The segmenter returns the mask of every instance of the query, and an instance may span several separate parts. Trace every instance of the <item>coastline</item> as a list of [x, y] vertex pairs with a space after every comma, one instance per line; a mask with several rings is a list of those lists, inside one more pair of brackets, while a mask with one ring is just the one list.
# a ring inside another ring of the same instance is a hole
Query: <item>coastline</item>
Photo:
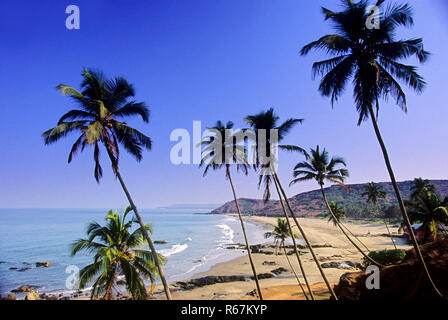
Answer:
[[[344, 263], [346, 262], [361, 263], [361, 254], [356, 251], [338, 229], [326, 220], [317, 218], [298, 218], [316, 252], [321, 263], [330, 262]], [[265, 299], [280, 300], [304, 300], [305, 298], [300, 290], [294, 275], [290, 268], [284, 255], [278, 255], [262, 253], [257, 253], [253, 255], [258, 274], [269, 273], [278, 268], [283, 268], [288, 270], [274, 277], [260, 280], [261, 285]], [[257, 298], [251, 294], [255, 288], [255, 281], [232, 281], [201, 286], [186, 290], [180, 289], [176, 283], [169, 283], [172, 289], [173, 299], [184, 300], [252, 300]], [[371, 250], [386, 249], [392, 249], [393, 247], [384, 224], [364, 221], [353, 223], [349, 222], [345, 223]], [[246, 255], [224, 262], [218, 263], [212, 266], [208, 271], [197, 274], [180, 282], [187, 282], [205, 277], [234, 276], [244, 276], [248, 279], [252, 273]], [[308, 280], [317, 299], [329, 299], [328, 291], [307, 249], [300, 249], [301, 257]], [[260, 228], [270, 230], [278, 218], [253, 216], [244, 216], [244, 220], [249, 223], [255, 224]], [[355, 267], [343, 268], [324, 268], [325, 273], [331, 283], [336, 284], [342, 274], [359, 270]], [[395, 238], [399, 249], [410, 249], [410, 245], [400, 238]], [[295, 256], [291, 254], [290, 259], [303, 285], [304, 280], [298, 269]], [[164, 299], [159, 286], [153, 299]], [[391, 233], [397, 234], [397, 228], [391, 226]]]

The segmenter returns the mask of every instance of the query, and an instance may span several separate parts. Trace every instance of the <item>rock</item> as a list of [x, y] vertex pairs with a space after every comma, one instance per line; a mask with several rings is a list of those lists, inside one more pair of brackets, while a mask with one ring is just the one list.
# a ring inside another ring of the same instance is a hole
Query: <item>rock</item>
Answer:
[[[271, 273], [260, 273], [262, 274], [258, 274], [257, 276], [259, 280], [264, 279], [273, 278], [275, 275]], [[253, 276], [249, 277], [253, 280], [254, 280], [254, 277]]]
[[31, 263], [26, 262], [22, 262], [22, 264], [27, 265], [31, 265]]
[[8, 294], [4, 300], [16, 300], [16, 298], [15, 294], [11, 293], [9, 294]]
[[70, 300], [70, 297], [66, 296], [65, 296], [60, 299], [61, 300]]
[[48, 261], [44, 261], [42, 262], [37, 262], [35, 263], [36, 267], [48, 267], [54, 264]]
[[9, 270], [16, 270], [19, 268], [15, 267], [10, 267]]
[[24, 268], [19, 269], [16, 271], [20, 272], [23, 272], [32, 269], [28, 267], [26, 267]]
[[156, 244], [165, 244], [169, 243], [165, 240], [157, 240], [153, 242]]
[[50, 295], [52, 296], [47, 296], [46, 300], [58, 300], [58, 297], [55, 295]]
[[[387, 266], [380, 270], [380, 289], [376, 289], [368, 290], [365, 285], [366, 278], [370, 275], [362, 272], [344, 274], [341, 278], [339, 284], [334, 289], [337, 296], [342, 300], [383, 300], [381, 301], [402, 299], [409, 300], [432, 300], [439, 299], [435, 292], [428, 283], [414, 249], [407, 251], [404, 259], [399, 263]], [[421, 251], [434, 282], [441, 291], [446, 294], [446, 288], [448, 288], [448, 239], [443, 239], [420, 246]]]
[[47, 295], [44, 293], [43, 293], [39, 295], [39, 298], [43, 300], [46, 300], [47, 299]]
[[39, 295], [37, 291], [32, 291], [34, 292], [31, 292], [25, 296], [25, 300], [37, 300], [39, 299]]
[[358, 263], [353, 262], [349, 261], [344, 261], [346, 262], [332, 262], [322, 263], [321, 266], [323, 268], [328, 268], [347, 269], [360, 269], [361, 267], [362, 266]]
[[279, 267], [279, 268], [272, 270], [271, 269], [271, 273], [274, 273], [272, 274], [278, 275], [282, 273], [287, 272], [288, 270], [282, 267]]
[[276, 265], [276, 262], [274, 261], [265, 261], [261, 264], [264, 265], [272, 265], [270, 266], [275, 265]]
[[14, 289], [10, 292], [16, 292], [14, 293], [21, 292], [30, 292], [38, 288], [38, 286], [26, 285], [24, 285], [16, 289]]
[[4, 261], [0, 261], [0, 265], [1, 264], [7, 263]]
[[202, 287], [207, 285], [211, 285], [217, 283], [233, 282], [240, 281], [246, 281], [246, 277], [241, 275], [234, 275], [232, 276], [207, 276], [200, 278], [194, 279], [187, 281], [179, 281], [175, 283], [175, 286], [180, 288], [184, 290], [190, 290], [198, 287]]

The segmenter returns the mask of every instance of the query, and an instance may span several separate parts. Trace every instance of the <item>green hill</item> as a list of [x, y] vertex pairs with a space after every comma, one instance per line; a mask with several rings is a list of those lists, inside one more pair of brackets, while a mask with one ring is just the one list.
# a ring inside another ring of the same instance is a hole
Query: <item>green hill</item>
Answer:
[[[366, 184], [352, 184], [347, 186], [351, 189], [349, 193], [339, 186], [335, 185], [324, 189], [326, 193], [329, 201], [334, 201], [345, 208], [347, 217], [352, 218], [370, 218], [381, 217], [386, 213], [392, 217], [401, 215], [396, 207], [397, 203], [391, 182], [378, 183], [387, 194], [386, 200], [379, 200], [378, 208], [366, 203], [366, 199], [362, 195]], [[299, 216], [317, 216], [322, 214], [326, 209], [322, 199], [322, 195], [320, 189], [298, 194], [289, 199], [293, 210]], [[283, 216], [282, 210], [279, 201], [272, 200], [265, 203], [261, 200], [241, 198], [239, 202], [243, 215], [278, 216]], [[213, 214], [235, 213], [236, 209], [234, 201], [230, 201], [209, 213]], [[431, 180], [430, 182], [434, 184], [439, 194], [444, 197], [448, 194], [448, 180]], [[411, 180], [398, 183], [401, 192], [404, 199], [408, 199], [410, 195]]]

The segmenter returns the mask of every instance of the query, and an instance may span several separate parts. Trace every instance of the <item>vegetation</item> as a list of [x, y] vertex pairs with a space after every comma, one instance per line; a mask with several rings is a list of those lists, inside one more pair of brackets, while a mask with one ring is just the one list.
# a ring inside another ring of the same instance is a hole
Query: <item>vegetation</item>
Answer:
[[171, 295], [165, 278], [164, 273], [153, 243], [145, 228], [140, 215], [126, 186], [119, 170], [120, 145], [139, 162], [142, 158], [142, 153], [144, 149], [150, 150], [152, 145], [151, 139], [139, 131], [131, 127], [124, 122], [119, 120], [133, 116], [138, 116], [145, 122], [149, 122], [149, 111], [145, 103], [132, 100], [135, 94], [134, 89], [130, 83], [124, 78], [106, 79], [102, 73], [98, 71], [84, 69], [82, 73], [83, 80], [81, 84], [81, 92], [72, 87], [61, 84], [56, 88], [74, 101], [78, 107], [64, 114], [59, 120], [57, 126], [44, 132], [43, 136], [46, 146], [58, 141], [72, 132], [78, 132], [79, 136], [73, 145], [69, 154], [68, 160], [69, 164], [75, 155], [80, 151], [82, 152], [86, 146], [94, 147], [94, 177], [99, 184], [103, 172], [100, 161], [100, 146], [104, 147], [111, 162], [113, 172], [118, 179], [126, 195], [151, 250], [162, 281], [167, 299], [171, 300]]
[[[368, 255], [370, 258], [380, 263], [385, 266], [397, 263], [403, 260], [405, 256], [405, 250], [395, 249], [391, 250], [389, 250], [371, 251]], [[364, 268], [365, 268], [372, 264], [368, 259], [364, 258], [363, 257], [363, 262], [362, 264]]]
[[[152, 287], [151, 294], [153, 293], [154, 287], [154, 279], [158, 274], [157, 268], [154, 262], [154, 257], [150, 251], [140, 249], [147, 242], [140, 227], [133, 231], [131, 230], [134, 223], [139, 223], [135, 219], [127, 220], [127, 214], [133, 210], [129, 206], [121, 216], [116, 210], [114, 213], [111, 209], [105, 217], [107, 223], [103, 226], [96, 222], [93, 222], [88, 225], [87, 232], [88, 239], [80, 239], [73, 243], [71, 252], [71, 256], [83, 251], [94, 255], [94, 262], [81, 269], [79, 279], [79, 288], [85, 288], [88, 283], [94, 280], [91, 292], [91, 298], [101, 298], [105, 300], [111, 300], [117, 288], [117, 281], [120, 276], [124, 277], [127, 289], [134, 299], [142, 300], [147, 298], [147, 294], [144, 282], [145, 278], [151, 281]], [[152, 229], [150, 224], [145, 224], [145, 231], [152, 233]], [[159, 255], [159, 261], [164, 262], [163, 257]]]
[[428, 59], [429, 53], [424, 50], [422, 39], [396, 40], [397, 28], [401, 26], [408, 27], [413, 26], [413, 15], [409, 4], [384, 6], [385, 0], [379, 0], [375, 3], [381, 12], [381, 27], [377, 29], [365, 27], [369, 16], [368, 1], [363, 0], [356, 3], [350, 0], [342, 1], [342, 11], [335, 12], [323, 7], [324, 19], [333, 22], [335, 33], [326, 35], [302, 48], [301, 54], [306, 55], [312, 50], [323, 50], [332, 56], [330, 59], [313, 63], [313, 74], [323, 76], [318, 91], [324, 96], [331, 97], [332, 104], [341, 97], [349, 81], [352, 80], [356, 109], [359, 115], [358, 125], [370, 117], [383, 154], [384, 158], [405, 224], [409, 230], [412, 243], [419, 259], [425, 271], [426, 278], [438, 295], [443, 297], [432, 280], [411, 227], [411, 223], [401, 194], [397, 184], [387, 150], [378, 126], [377, 119], [380, 105], [379, 101], [382, 97], [386, 99], [391, 96], [403, 111], [407, 112], [407, 103], [405, 94], [399, 83], [400, 80], [418, 93], [422, 92], [426, 84], [422, 77], [418, 74], [414, 66], [402, 64], [402, 60], [414, 56], [422, 63]]
[[[241, 149], [234, 138], [228, 139], [223, 138], [227, 136], [225, 131], [233, 128], [233, 123], [229, 121], [224, 127], [222, 121], [218, 121], [215, 127], [211, 128], [215, 133], [215, 135], [205, 137], [201, 144], [205, 146], [202, 154], [202, 158], [199, 167], [205, 166], [203, 174], [204, 178], [207, 174], [209, 169], [216, 170], [225, 168], [225, 176], [229, 181], [232, 191], [236, 208], [241, 225], [244, 237], [249, 259], [256, 284], [258, 295], [260, 300], [263, 300], [261, 289], [258, 278], [245, 228], [235, 189], [232, 181], [230, 168], [232, 163], [236, 165], [237, 171], [243, 171], [247, 176], [248, 170], [248, 165], [245, 154], [244, 149]], [[229, 149], [232, 151], [232, 159], [227, 159], [228, 152], [225, 151]]]
[[329, 204], [332, 212], [333, 214], [329, 211], [324, 212], [324, 216], [328, 218], [328, 222], [332, 222], [335, 227], [338, 223], [342, 222], [342, 220], [346, 218], [345, 210], [343, 208], [333, 201], [332, 200]]

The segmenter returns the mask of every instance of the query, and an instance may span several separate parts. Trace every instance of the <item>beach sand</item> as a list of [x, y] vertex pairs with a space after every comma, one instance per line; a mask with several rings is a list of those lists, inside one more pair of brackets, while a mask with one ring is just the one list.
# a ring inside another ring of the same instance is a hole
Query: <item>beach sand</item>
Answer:
[[[299, 222], [307, 235], [312, 245], [318, 245], [331, 244], [333, 247], [315, 248], [315, 252], [321, 263], [334, 261], [339, 262], [349, 261], [354, 262], [361, 262], [362, 256], [349, 242], [339, 230], [326, 220], [314, 218], [300, 218]], [[289, 270], [273, 278], [263, 279], [260, 282], [265, 299], [278, 300], [299, 300], [304, 299], [296, 280], [284, 255], [270, 255], [253, 253], [257, 273], [267, 273], [274, 269], [281, 267]], [[238, 281], [236, 282], [220, 283], [201, 287], [190, 290], [179, 290], [173, 287], [173, 299], [180, 300], [224, 300], [233, 299], [240, 300], [244, 299], [251, 300], [257, 298], [249, 294], [255, 289], [255, 281]], [[370, 250], [393, 249], [392, 243], [384, 224], [380, 222], [370, 223], [356, 223], [345, 222], [346, 226], [366, 244]], [[198, 278], [205, 276], [242, 275], [250, 276], [252, 273], [247, 255], [216, 265], [206, 272], [193, 277]], [[308, 249], [301, 249], [301, 256], [305, 271], [317, 299], [327, 299], [329, 295], [318, 270], [310, 254]], [[245, 221], [262, 225], [265, 230], [271, 230], [273, 225], [276, 224], [276, 218], [252, 216], [254, 217], [244, 217]], [[325, 268], [324, 271], [330, 282], [334, 284], [338, 283], [340, 276], [352, 270], [332, 268]], [[407, 249], [411, 247], [401, 239], [395, 238], [398, 248]], [[300, 275], [295, 254], [289, 257], [296, 272]], [[397, 234], [397, 227], [390, 227], [392, 233]], [[164, 295], [157, 295], [154, 299], [164, 299]], [[267, 260], [271, 265], [263, 264]], [[304, 284], [304, 280], [301, 276], [300, 281]], [[162, 291], [159, 286], [156, 291]], [[291, 220], [292, 226], [295, 223]]]

